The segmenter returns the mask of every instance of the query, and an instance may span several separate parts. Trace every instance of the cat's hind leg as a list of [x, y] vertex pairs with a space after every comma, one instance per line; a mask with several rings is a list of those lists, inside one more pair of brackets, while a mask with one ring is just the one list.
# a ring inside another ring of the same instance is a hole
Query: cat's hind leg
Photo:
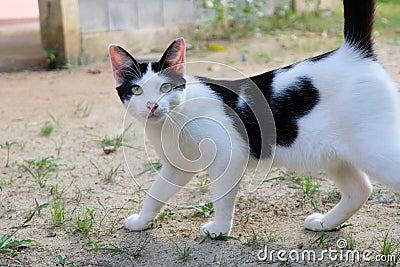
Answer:
[[372, 192], [372, 186], [367, 175], [360, 170], [349, 163], [341, 161], [333, 165], [327, 170], [327, 172], [338, 187], [341, 194], [341, 200], [335, 207], [325, 214], [320, 214], [318, 213], [308, 216], [305, 221], [305, 227], [310, 230], [316, 231], [331, 230], [339, 226], [354, 214], [366, 201]]

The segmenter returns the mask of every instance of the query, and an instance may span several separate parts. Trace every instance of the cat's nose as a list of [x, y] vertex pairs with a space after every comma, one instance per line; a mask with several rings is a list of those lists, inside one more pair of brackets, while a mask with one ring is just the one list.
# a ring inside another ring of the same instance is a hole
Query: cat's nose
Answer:
[[154, 113], [154, 112], [158, 107], [159, 106], [156, 102], [150, 101], [148, 101], [146, 105], [146, 107], [152, 112], [150, 113]]

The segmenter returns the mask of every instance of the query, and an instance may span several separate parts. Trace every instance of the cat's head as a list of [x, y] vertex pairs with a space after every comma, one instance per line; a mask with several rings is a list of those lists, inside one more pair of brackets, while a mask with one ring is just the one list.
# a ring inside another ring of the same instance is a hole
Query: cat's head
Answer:
[[183, 38], [178, 38], [168, 47], [159, 61], [138, 63], [129, 53], [120, 46], [114, 45], [109, 45], [109, 52], [114, 76], [116, 83], [118, 94], [122, 102], [131, 114], [139, 120], [150, 122], [158, 122], [164, 120], [170, 111], [179, 105], [184, 100], [185, 88], [184, 70], [185, 56], [185, 43]]

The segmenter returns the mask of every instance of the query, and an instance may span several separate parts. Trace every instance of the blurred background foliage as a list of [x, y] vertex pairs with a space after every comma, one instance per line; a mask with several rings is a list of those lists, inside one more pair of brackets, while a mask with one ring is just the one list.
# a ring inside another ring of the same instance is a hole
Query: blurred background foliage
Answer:
[[[318, 33], [322, 34], [325, 33], [337, 35], [341, 38], [343, 25], [343, 7], [341, 4], [334, 10], [323, 4], [321, 0], [304, 0], [307, 1], [314, 1], [315, 10], [306, 13], [298, 14], [295, 11], [296, 0], [282, 1], [275, 8], [273, 14], [267, 14], [266, 1], [262, 0], [246, 0], [242, 1], [232, 0], [204, 0], [203, 4], [206, 10], [214, 13], [213, 19], [197, 26], [192, 32], [194, 40], [231, 40], [251, 35], [258, 37], [264, 34], [273, 34], [284, 31], [298, 31]], [[375, 28], [376, 33], [395, 34], [400, 30], [400, 0], [377, 0], [377, 14]]]

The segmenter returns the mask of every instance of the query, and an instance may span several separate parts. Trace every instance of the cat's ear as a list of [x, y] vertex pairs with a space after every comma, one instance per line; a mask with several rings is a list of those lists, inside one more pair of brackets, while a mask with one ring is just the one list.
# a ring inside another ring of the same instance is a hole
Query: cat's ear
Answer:
[[109, 53], [114, 77], [118, 86], [120, 86], [124, 81], [128, 73], [132, 74], [132, 70], [133, 68], [137, 68], [138, 64], [136, 60], [124, 49], [120, 46], [111, 44], [109, 47]]
[[184, 71], [185, 56], [186, 48], [184, 39], [181, 37], [172, 42], [168, 48], [167, 48], [162, 57], [160, 61], [161, 67], [163, 69], [169, 68], [179, 75], [183, 77]]

